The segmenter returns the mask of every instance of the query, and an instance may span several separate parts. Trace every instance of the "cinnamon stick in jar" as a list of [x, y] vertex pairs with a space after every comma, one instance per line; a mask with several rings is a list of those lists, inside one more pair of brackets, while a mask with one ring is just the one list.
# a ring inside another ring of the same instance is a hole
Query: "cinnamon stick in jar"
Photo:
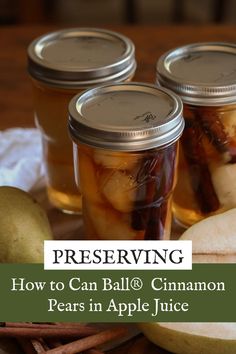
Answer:
[[182, 138], [182, 144], [184, 153], [188, 166], [191, 182], [195, 197], [198, 202], [200, 209], [203, 214], [213, 212], [217, 210], [220, 206], [219, 201], [213, 186], [206, 156], [204, 149], [201, 142], [201, 131], [197, 122], [192, 119], [186, 119], [185, 129]]
[[145, 178], [140, 178], [140, 174], [138, 174], [137, 181], [138, 187], [137, 192], [138, 196], [144, 194], [145, 196], [142, 207], [136, 202], [133, 209], [132, 216], [132, 227], [134, 228], [138, 226], [140, 229], [145, 230], [145, 239], [163, 239], [166, 231], [166, 220], [169, 208], [169, 198], [174, 186], [177, 154], [177, 144], [172, 144], [172, 145], [164, 149], [158, 151], [150, 157], [145, 159], [143, 164], [141, 165], [147, 168], [141, 168], [142, 174]]
[[161, 164], [159, 170], [159, 182], [156, 188], [155, 193], [153, 196], [153, 203], [150, 209], [150, 213], [148, 222], [147, 227], [145, 233], [145, 239], [156, 239], [160, 240], [164, 239], [166, 235], [170, 230], [170, 220], [168, 220], [168, 216], [171, 216], [170, 200], [175, 184], [176, 177], [177, 157], [178, 152], [177, 149], [178, 148], [177, 143], [169, 146], [162, 151], [162, 157]]
[[149, 222], [151, 209], [155, 201], [156, 190], [159, 188], [161, 176], [161, 170], [163, 166], [163, 159], [164, 159], [162, 151], [150, 153], [144, 156], [140, 164], [140, 167], [136, 176], [137, 187], [135, 200], [132, 212], [132, 218], [131, 225], [134, 230], [143, 230], [145, 231]]
[[220, 154], [228, 154], [229, 158], [229, 163], [236, 163], [236, 156], [230, 147], [230, 139], [220, 118], [219, 113], [217, 109], [213, 109], [211, 108], [205, 109], [201, 107], [201, 108], [194, 110], [194, 114], [195, 118], [200, 124], [201, 128], [208, 138], [211, 145], [213, 145]]
[[132, 214], [132, 227], [135, 229], [145, 230], [145, 239], [164, 239], [167, 214], [169, 209], [169, 199], [174, 187], [177, 153], [177, 144], [173, 144], [163, 149], [159, 150], [154, 153], [149, 158], [147, 157], [143, 159], [144, 161], [141, 165], [140, 171], [137, 176], [137, 182], [138, 186], [136, 199], [139, 199], [138, 196], [144, 194], [145, 196], [141, 208], [138, 202], [134, 203], [134, 206]]

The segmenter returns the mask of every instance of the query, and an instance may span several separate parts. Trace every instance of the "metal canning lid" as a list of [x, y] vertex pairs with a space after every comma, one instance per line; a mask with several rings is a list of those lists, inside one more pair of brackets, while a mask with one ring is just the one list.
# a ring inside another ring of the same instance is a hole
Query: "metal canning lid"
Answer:
[[136, 68], [134, 45], [130, 39], [118, 33], [106, 30], [93, 28], [73, 28], [50, 33], [42, 36], [34, 40], [28, 47], [28, 70], [31, 76], [36, 79], [51, 85], [69, 88], [84, 87], [112, 81], [123, 81], [133, 74]]
[[157, 81], [162, 85], [170, 89], [179, 94], [184, 102], [199, 105], [222, 105], [236, 102], [236, 44], [213, 42], [208, 43], [200, 43], [192, 44], [177, 48], [166, 53], [157, 61]]
[[76, 142], [80, 142], [91, 146], [119, 151], [139, 151], [167, 145], [177, 140], [182, 133], [184, 126], [184, 121], [182, 115], [182, 103], [180, 98], [168, 90], [151, 85], [142, 83], [125, 83], [119, 84], [107, 85], [91, 89], [75, 96], [71, 101], [69, 105], [69, 129], [72, 139]]

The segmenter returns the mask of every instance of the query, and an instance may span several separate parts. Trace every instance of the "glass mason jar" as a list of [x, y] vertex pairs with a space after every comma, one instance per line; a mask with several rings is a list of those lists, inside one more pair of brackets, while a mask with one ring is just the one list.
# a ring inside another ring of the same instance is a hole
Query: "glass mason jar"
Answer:
[[69, 138], [67, 126], [68, 120], [68, 104], [73, 96], [86, 88], [108, 82], [122, 82], [131, 80], [136, 68], [134, 44], [127, 38], [117, 33], [101, 29], [75, 28], [49, 33], [38, 38], [31, 43], [28, 49], [28, 69], [32, 79], [36, 125], [41, 130], [42, 136], [47, 188], [48, 196], [51, 203], [58, 208], [71, 213], [81, 213], [81, 197], [74, 180], [72, 144]]
[[178, 174], [179, 178], [173, 197], [173, 209], [175, 217], [183, 226], [188, 226], [208, 216], [236, 207], [236, 45], [227, 43], [197, 43], [175, 49], [163, 55], [157, 63], [157, 82], [163, 86], [169, 88], [181, 96], [184, 104], [185, 129], [180, 141], [180, 158]]
[[69, 105], [69, 129], [74, 145], [75, 172], [79, 174], [80, 186], [83, 198], [83, 215], [87, 239], [168, 239], [170, 235], [171, 219], [171, 200], [173, 189], [176, 183], [176, 169], [178, 153], [178, 140], [183, 130], [184, 122], [182, 115], [182, 104], [179, 98], [167, 90], [157, 88], [151, 85], [138, 83], [107, 85], [89, 90], [73, 98]]

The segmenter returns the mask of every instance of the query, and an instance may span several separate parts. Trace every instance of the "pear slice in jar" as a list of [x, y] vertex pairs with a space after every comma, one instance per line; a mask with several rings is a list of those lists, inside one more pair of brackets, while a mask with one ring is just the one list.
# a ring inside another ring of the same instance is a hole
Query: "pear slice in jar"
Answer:
[[227, 111], [227, 110], [222, 114], [221, 115], [221, 120], [224, 126], [224, 128], [227, 134], [230, 138], [234, 138], [236, 141], [236, 114], [235, 110], [231, 110]]
[[138, 161], [138, 155], [125, 152], [108, 152], [107, 150], [97, 149], [96, 149], [94, 153], [93, 160], [94, 158], [95, 163], [109, 169], [125, 170], [129, 170], [129, 171], [133, 169]]
[[225, 132], [226, 132], [228, 139], [228, 153], [225, 154], [224, 158], [225, 162], [236, 163], [236, 115], [235, 108], [233, 109], [225, 110], [225, 111], [221, 113], [221, 120], [223, 124]]
[[105, 197], [113, 207], [115, 209], [121, 212], [127, 213], [132, 211], [135, 198], [136, 194], [137, 183], [133, 175], [125, 173], [124, 171], [107, 169], [102, 172], [99, 179], [100, 190]]
[[92, 221], [94, 230], [95, 230], [98, 237], [102, 239], [107, 239], [122, 240], [126, 239], [128, 240], [137, 239], [138, 233], [133, 230], [125, 219], [121, 213], [115, 211], [108, 207], [99, 206], [91, 203], [86, 203], [86, 210], [88, 219]]
[[210, 166], [212, 182], [221, 206], [225, 210], [227, 210], [236, 207], [236, 163], [232, 164], [213, 164]]
[[92, 158], [86, 153], [82, 151], [79, 155], [80, 167], [80, 183], [81, 189], [83, 192], [84, 197], [90, 201], [97, 204], [101, 204], [104, 202], [99, 190], [98, 182], [97, 177], [96, 171], [96, 167], [93, 162]]

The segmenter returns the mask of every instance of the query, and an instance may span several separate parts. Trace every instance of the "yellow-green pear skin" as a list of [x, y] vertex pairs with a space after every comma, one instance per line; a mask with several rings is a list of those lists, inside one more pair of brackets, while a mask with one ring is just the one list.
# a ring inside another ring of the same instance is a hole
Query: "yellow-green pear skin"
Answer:
[[193, 253], [200, 254], [229, 254], [236, 253], [236, 208], [235, 208], [219, 214], [208, 217], [202, 220], [188, 228], [182, 235], [180, 240], [192, 240]]
[[193, 263], [236, 263], [236, 208], [235, 208], [219, 214], [208, 217], [191, 226], [184, 232], [180, 238], [180, 240], [192, 240]]
[[173, 353], [180, 354], [236, 354], [236, 323], [140, 323], [139, 326], [147, 338], [161, 347]]
[[[178, 354], [236, 354], [236, 323], [200, 323], [202, 322], [194, 323], [161, 323], [140, 323], [139, 326], [142, 331], [149, 340], [163, 348], [171, 352]], [[217, 215], [211, 216], [195, 224], [183, 233], [179, 240], [192, 240], [193, 258], [197, 256], [194, 261], [206, 263], [217, 262], [221, 263], [226, 262], [231, 262], [236, 263], [236, 208]]]
[[17, 188], [5, 186], [1, 186], [0, 189], [0, 263], [43, 263], [43, 241], [53, 239], [51, 228], [45, 212], [41, 206], [34, 200], [30, 194]]

